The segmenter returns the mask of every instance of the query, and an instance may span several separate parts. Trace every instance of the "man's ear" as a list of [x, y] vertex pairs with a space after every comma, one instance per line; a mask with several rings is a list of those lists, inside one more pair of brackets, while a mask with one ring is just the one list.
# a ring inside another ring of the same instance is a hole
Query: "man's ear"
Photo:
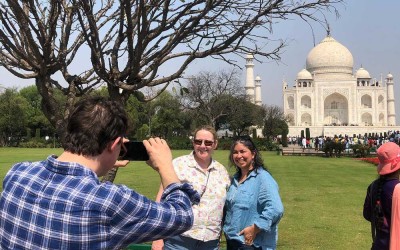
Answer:
[[108, 150], [113, 151], [117, 148], [122, 139], [122, 137], [119, 137], [117, 138], [113, 141], [112, 141], [109, 143]]

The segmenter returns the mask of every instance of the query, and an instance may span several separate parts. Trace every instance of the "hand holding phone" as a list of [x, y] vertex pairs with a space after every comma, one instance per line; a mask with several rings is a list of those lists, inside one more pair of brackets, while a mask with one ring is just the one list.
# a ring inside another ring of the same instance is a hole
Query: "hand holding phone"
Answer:
[[155, 170], [160, 174], [161, 180], [162, 185], [164, 189], [172, 183], [178, 183], [180, 182], [174, 170], [172, 162], [172, 153], [166, 141], [163, 139], [157, 137], [155, 138], [151, 138], [143, 141], [146, 148], [148, 152], [151, 157], [147, 163]]
[[120, 160], [139, 161], [145, 161], [149, 160], [149, 156], [145, 147], [141, 141], [130, 141], [123, 143], [120, 153]]

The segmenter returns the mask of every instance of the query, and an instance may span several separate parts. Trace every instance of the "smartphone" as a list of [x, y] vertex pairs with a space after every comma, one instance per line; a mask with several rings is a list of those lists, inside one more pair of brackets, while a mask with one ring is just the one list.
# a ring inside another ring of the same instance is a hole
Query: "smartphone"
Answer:
[[121, 160], [138, 161], [145, 161], [149, 160], [149, 157], [146, 149], [142, 141], [131, 141], [123, 143], [126, 149], [125, 151], [122, 147], [121, 150], [119, 159]]

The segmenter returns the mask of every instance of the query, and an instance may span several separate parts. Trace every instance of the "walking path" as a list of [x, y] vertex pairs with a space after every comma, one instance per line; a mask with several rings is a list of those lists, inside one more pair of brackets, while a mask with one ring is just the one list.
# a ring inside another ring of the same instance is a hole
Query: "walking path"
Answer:
[[[292, 145], [288, 145], [288, 147], [282, 147], [281, 150], [281, 155], [286, 156], [292, 156], [290, 155], [297, 156], [324, 156], [325, 152], [321, 150], [317, 151], [316, 152], [314, 148], [308, 148], [304, 149], [304, 152], [302, 146], [290, 144]], [[351, 149], [348, 151], [344, 150], [343, 152], [342, 150], [341, 156], [353, 156], [353, 153]], [[369, 155], [375, 156], [376, 152], [374, 151], [369, 153]]]
[[283, 147], [282, 150], [282, 156], [291, 155], [305, 156], [310, 155], [308, 156], [315, 155], [313, 156], [317, 155], [321, 156], [325, 153], [322, 151], [315, 151], [315, 149], [313, 148], [308, 148], [304, 149], [304, 152], [302, 147], [298, 145], [296, 145], [290, 144], [292, 145], [288, 145], [288, 147]]

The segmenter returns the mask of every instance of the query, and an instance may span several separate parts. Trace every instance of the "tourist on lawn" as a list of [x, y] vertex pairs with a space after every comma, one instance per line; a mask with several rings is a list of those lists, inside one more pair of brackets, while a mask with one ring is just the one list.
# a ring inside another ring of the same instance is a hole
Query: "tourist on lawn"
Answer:
[[[395, 249], [399, 249], [400, 221], [400, 188], [399, 184], [400, 168], [400, 149], [398, 145], [392, 142], [387, 142], [377, 149], [377, 154], [379, 161], [377, 169], [379, 177], [368, 186], [367, 193], [364, 204], [363, 215], [365, 219], [371, 222], [371, 230], [373, 241], [371, 249], [376, 250]], [[392, 245], [398, 245], [395, 247], [389, 247]], [[397, 191], [395, 192], [395, 186]]]
[[[212, 158], [213, 153], [218, 144], [216, 132], [214, 128], [210, 126], [202, 126], [194, 131], [192, 143], [194, 149], [190, 154], [179, 157], [173, 160], [173, 165], [178, 178], [183, 182], [192, 184], [195, 189], [200, 193], [201, 197], [200, 203], [193, 206], [194, 220], [194, 225], [190, 230], [180, 235], [152, 242], [152, 250], [217, 250], [219, 247], [221, 232], [223, 209], [225, 202], [227, 190], [230, 184], [230, 179], [227, 170], [223, 165]], [[161, 185], [156, 200], [159, 200], [164, 189]]]
[[271, 175], [266, 169], [260, 154], [250, 137], [238, 137], [234, 142], [231, 147], [229, 158], [231, 166], [235, 166], [237, 171], [229, 188], [225, 205], [225, 217], [223, 229], [227, 242], [227, 250], [250, 249], [258, 249], [263, 250], [276, 249], [278, 236], [278, 224], [283, 214], [283, 207], [279, 193], [278, 185]]

